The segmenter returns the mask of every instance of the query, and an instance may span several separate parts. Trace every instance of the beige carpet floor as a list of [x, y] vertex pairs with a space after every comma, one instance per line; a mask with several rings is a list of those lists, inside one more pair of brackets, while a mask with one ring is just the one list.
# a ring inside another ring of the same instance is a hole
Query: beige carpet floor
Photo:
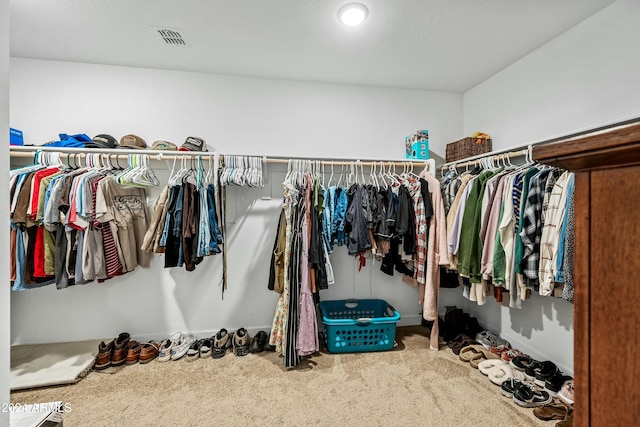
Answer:
[[74, 385], [18, 391], [11, 394], [11, 403], [27, 403], [63, 401], [68, 403], [64, 419], [65, 426], [161, 425], [166, 426], [256, 426], [260, 425], [285, 426], [377, 426], [400, 425], [429, 426], [553, 426], [555, 422], [544, 422], [537, 419], [530, 409], [522, 408], [500, 394], [499, 389], [477, 370], [462, 361], [443, 344], [438, 352], [429, 349], [426, 329], [421, 327], [398, 327], [396, 337], [399, 344], [393, 351], [369, 353], [333, 354], [321, 353], [305, 359], [304, 364], [294, 369], [285, 369], [279, 356], [274, 353], [259, 353], [236, 358], [231, 352], [221, 359], [182, 360], [163, 363], [155, 361], [145, 365], [138, 364], [101, 372], [94, 371]]

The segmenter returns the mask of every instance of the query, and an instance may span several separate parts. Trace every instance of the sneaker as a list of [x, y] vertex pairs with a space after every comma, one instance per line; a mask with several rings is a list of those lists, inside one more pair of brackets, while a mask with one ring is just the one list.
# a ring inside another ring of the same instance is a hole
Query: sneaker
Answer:
[[524, 354], [515, 357], [509, 362], [511, 366], [520, 371], [524, 371], [531, 366], [534, 362], [537, 363], [536, 361], [526, 354]]
[[509, 378], [502, 382], [500, 386], [502, 395], [509, 398], [512, 398], [515, 390], [522, 385], [522, 381], [515, 378]]
[[187, 354], [188, 351], [197, 339], [192, 335], [187, 335], [171, 349], [171, 360], [178, 360]]
[[105, 344], [104, 341], [99, 344], [99, 348], [97, 357], [94, 365], [94, 369], [98, 370], [102, 370], [107, 368], [111, 366], [112, 355], [113, 353], [114, 341], [112, 340]]
[[119, 334], [119, 335], [114, 341], [113, 355], [112, 357], [111, 366], [120, 366], [126, 363], [126, 360], [128, 351], [127, 347], [130, 341], [130, 333], [124, 332]]
[[188, 349], [186, 354], [187, 360], [188, 361], [194, 361], [199, 358], [200, 358], [200, 352], [202, 345], [202, 341], [200, 340], [195, 340]]
[[233, 351], [236, 356], [243, 356], [247, 355], [250, 351], [250, 346], [251, 340], [249, 334], [245, 328], [241, 328], [234, 334], [233, 341]]
[[572, 406], [574, 402], [574, 380], [567, 380], [563, 385], [557, 395], [562, 401]]
[[173, 349], [182, 339], [182, 332], [176, 332], [168, 339], [166, 339], [161, 343], [158, 356], [158, 362], [165, 362], [171, 360], [171, 354]]
[[543, 406], [551, 402], [551, 397], [548, 392], [541, 389], [531, 382], [523, 382], [518, 388], [514, 390], [513, 399], [519, 406], [530, 408]]
[[[525, 354], [520, 351], [516, 349], [511, 348], [507, 350], [502, 352], [501, 355], [502, 360], [508, 363], [510, 363], [515, 357], [522, 356], [526, 356], [526, 354]], [[511, 366], [514, 367], [515, 369], [515, 366]]]
[[210, 357], [213, 345], [213, 338], [207, 338], [200, 340], [201, 343], [199, 357], [200, 355], [200, 358]]
[[544, 387], [548, 391], [551, 396], [556, 396], [561, 389], [565, 382], [574, 379], [570, 376], [564, 375], [559, 369], [555, 374], [545, 381]]
[[532, 363], [529, 367], [525, 369], [525, 374], [527, 381], [531, 381], [540, 387], [544, 387], [545, 381], [554, 375], [558, 370], [556, 366], [553, 362], [549, 361], [538, 362]]
[[212, 349], [211, 354], [213, 358], [220, 358], [224, 356], [226, 352], [232, 345], [233, 334], [228, 333], [228, 331], [223, 327], [213, 338], [213, 345]]
[[476, 341], [487, 349], [489, 350], [493, 347], [498, 348], [503, 347], [501, 348], [507, 347], [512, 348], [509, 342], [501, 338], [497, 335], [490, 331], [485, 330], [481, 332], [476, 335]]

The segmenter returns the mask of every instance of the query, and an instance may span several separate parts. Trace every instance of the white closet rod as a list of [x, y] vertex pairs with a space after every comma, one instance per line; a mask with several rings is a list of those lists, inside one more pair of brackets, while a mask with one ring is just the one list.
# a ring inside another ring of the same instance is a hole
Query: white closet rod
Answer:
[[171, 151], [128, 149], [102, 149], [86, 148], [64, 147], [28, 146], [10, 146], [10, 153], [11, 157], [25, 157], [32, 158], [36, 151], [55, 152], [71, 155], [84, 156], [87, 154], [103, 154], [114, 155], [120, 158], [126, 159], [128, 155], [135, 154], [145, 154], [157, 160], [172, 160], [177, 158], [181, 158], [185, 156], [198, 157], [209, 157], [214, 156], [216, 152]]
[[[60, 152], [65, 154], [83, 156], [87, 154], [102, 154], [115, 155], [119, 158], [126, 159], [129, 154], [148, 154], [152, 159], [159, 160], [171, 160], [185, 156], [198, 157], [207, 157], [214, 156], [215, 152], [170, 151], [127, 149], [104, 149], [61, 147], [29, 146], [10, 146], [10, 153], [11, 157], [17, 157], [32, 158], [36, 151]], [[351, 165], [355, 163], [364, 166], [377, 166], [382, 162], [386, 166], [403, 166], [409, 164], [424, 164], [429, 166], [431, 170], [435, 170], [435, 161], [432, 159], [411, 159], [401, 160], [367, 159], [308, 158], [300, 157], [294, 158], [257, 156], [245, 155], [248, 157], [261, 157], [264, 163], [286, 164], [291, 160], [299, 160], [313, 162], [319, 162], [325, 165]], [[235, 156], [244, 156], [242, 155], [229, 154]], [[225, 156], [221, 154], [221, 159]]]
[[524, 156], [531, 155], [532, 146], [519, 150], [515, 151], [504, 150], [497, 152], [486, 153], [457, 161], [445, 163], [440, 166], [441, 169], [445, 169], [449, 167], [459, 168], [460, 167], [472, 166], [477, 164], [483, 159], [494, 157], [497, 159], [502, 159], [520, 157]]

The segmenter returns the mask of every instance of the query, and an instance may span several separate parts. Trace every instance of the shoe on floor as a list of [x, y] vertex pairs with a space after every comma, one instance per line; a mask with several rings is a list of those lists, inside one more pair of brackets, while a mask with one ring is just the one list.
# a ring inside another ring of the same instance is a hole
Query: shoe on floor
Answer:
[[182, 332], [175, 332], [170, 338], [163, 340], [161, 344], [159, 349], [158, 360], [160, 362], [165, 362], [171, 360], [172, 350], [178, 343], [182, 341]]
[[502, 395], [509, 398], [513, 398], [514, 391], [519, 387], [522, 385], [522, 381], [514, 378], [510, 378], [506, 380], [501, 384], [501, 391]]
[[528, 368], [533, 364], [538, 362], [533, 359], [529, 356], [525, 354], [521, 355], [513, 358], [510, 362], [510, 365], [519, 370], [524, 372]]
[[541, 389], [533, 383], [529, 382], [523, 382], [519, 387], [514, 390], [513, 399], [519, 406], [530, 408], [541, 406], [543, 406], [551, 402], [551, 396], [545, 391]]
[[507, 364], [503, 362], [503, 365], [497, 365], [490, 369], [487, 375], [490, 381], [494, 384], [500, 386], [506, 381], [512, 378], [518, 380], [523, 381], [525, 377], [523, 373], [513, 368]]
[[244, 356], [248, 354], [250, 350], [249, 348], [251, 341], [248, 331], [244, 328], [239, 328], [235, 333], [233, 337], [233, 351], [236, 356]]
[[572, 410], [571, 412], [564, 420], [556, 422], [556, 427], [573, 427], [574, 423], [573, 422], [574, 417], [574, 413]]
[[488, 375], [489, 371], [496, 366], [501, 365], [505, 365], [506, 363], [500, 359], [487, 359], [489, 360], [484, 360], [479, 363], [478, 366], [479, 371], [484, 375]]
[[188, 335], [183, 337], [183, 339], [174, 346], [171, 351], [171, 360], [178, 360], [187, 354], [187, 353], [196, 340], [196, 338], [192, 335]]
[[486, 330], [481, 332], [476, 335], [476, 341], [490, 351], [491, 347], [500, 348], [512, 348], [509, 342], [501, 338], [497, 335], [490, 331]]
[[207, 338], [200, 340], [201, 343], [199, 357], [202, 358], [210, 357], [213, 345], [213, 338]]
[[150, 362], [158, 356], [161, 344], [155, 341], [142, 344], [140, 351], [139, 360], [140, 364], [145, 364]]
[[567, 380], [563, 385], [557, 395], [557, 397], [561, 399], [565, 404], [573, 405], [574, 401], [574, 380]]
[[470, 366], [473, 368], [478, 369], [479, 367], [479, 363], [480, 363], [485, 360], [497, 359], [501, 359], [500, 358], [499, 356], [484, 348], [480, 348], [480, 355], [477, 357], [472, 358], [469, 362]]
[[546, 405], [539, 407], [534, 408], [533, 411], [534, 415], [538, 418], [545, 421], [554, 420], [564, 420], [567, 416], [571, 414], [572, 410], [570, 407], [561, 401], [555, 399]]
[[229, 348], [232, 346], [233, 334], [231, 334], [223, 327], [213, 338], [213, 345], [212, 349], [211, 354], [213, 358], [220, 358], [224, 356]]
[[202, 341], [200, 340], [195, 340], [188, 349], [186, 353], [187, 362], [188, 361], [194, 361], [200, 358], [200, 352], [202, 345]]
[[131, 340], [127, 346], [127, 353], [125, 365], [130, 365], [138, 363], [141, 350], [142, 346], [138, 341]]
[[544, 387], [545, 381], [553, 376], [558, 370], [557, 366], [553, 362], [549, 361], [543, 361], [541, 362], [535, 362], [525, 369], [525, 374], [527, 381], [535, 382], [535, 384], [541, 387]]
[[267, 337], [267, 339], [264, 346], [264, 351], [276, 352], [276, 346], [269, 343], [270, 339], [270, 334], [268, 334]]
[[503, 351], [501, 355], [502, 360], [503, 360], [508, 363], [510, 363], [515, 357], [524, 356], [528, 356], [519, 350], [511, 348], [506, 351]]
[[112, 340], [105, 344], [103, 340], [99, 345], [98, 355], [97, 356], [96, 361], [94, 365], [94, 369], [98, 370], [102, 370], [107, 368], [111, 366], [112, 355], [113, 353], [114, 341]]
[[250, 349], [249, 349], [251, 353], [256, 353], [263, 352], [265, 345], [268, 341], [268, 337], [265, 331], [259, 331], [253, 338], [251, 341]]
[[128, 351], [127, 347], [130, 341], [130, 334], [126, 332], [122, 332], [114, 341], [114, 345], [113, 354], [111, 362], [111, 366], [120, 366], [126, 363], [126, 360]]
[[561, 389], [565, 382], [574, 379], [570, 376], [564, 375], [559, 369], [555, 374], [545, 381], [545, 388], [549, 393], [554, 398]]

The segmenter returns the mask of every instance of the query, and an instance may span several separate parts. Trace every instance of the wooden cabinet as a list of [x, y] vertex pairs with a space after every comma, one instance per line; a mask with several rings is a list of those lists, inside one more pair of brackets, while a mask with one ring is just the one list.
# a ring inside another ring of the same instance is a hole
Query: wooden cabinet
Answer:
[[575, 426], [634, 426], [640, 424], [640, 162], [640, 124], [636, 123], [534, 147], [533, 158], [541, 163], [555, 166], [575, 172], [575, 277], [574, 328]]

